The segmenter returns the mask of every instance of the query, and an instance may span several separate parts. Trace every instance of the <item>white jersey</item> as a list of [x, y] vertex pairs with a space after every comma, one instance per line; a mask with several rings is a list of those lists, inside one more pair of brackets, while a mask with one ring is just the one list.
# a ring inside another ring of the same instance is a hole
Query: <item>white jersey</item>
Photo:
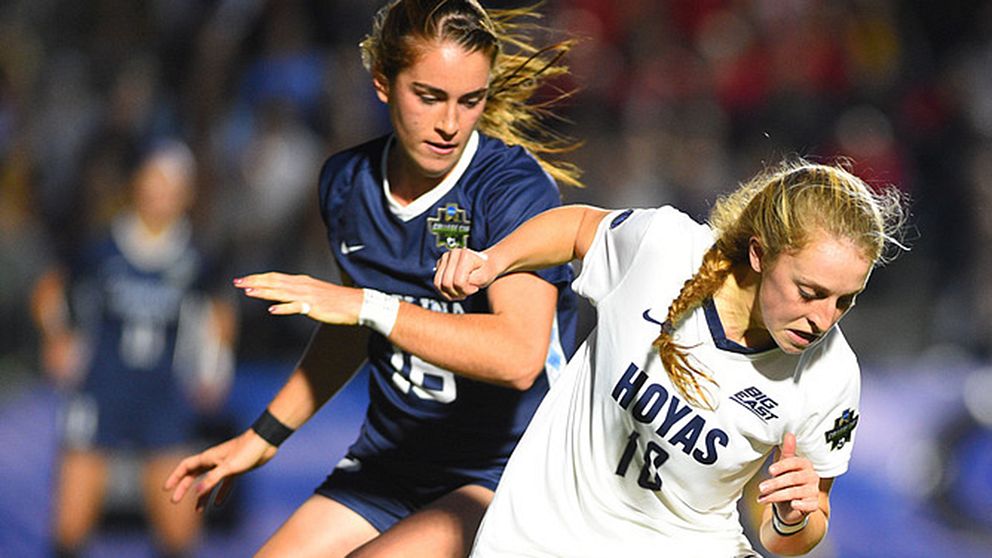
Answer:
[[676, 339], [719, 384], [711, 390], [715, 411], [689, 406], [670, 381], [652, 345], [669, 305], [685, 281], [694, 274], [714, 238], [710, 228], [669, 207], [657, 209], [616, 212], [604, 218], [573, 288], [597, 307], [597, 325], [543, 401], [510, 460], [477, 537], [472, 557], [521, 556], [591, 557], [637, 555], [647, 551], [659, 556], [730, 558], [755, 555], [741, 528], [736, 506], [745, 485], [788, 431], [797, 435], [797, 453], [810, 459], [820, 477], [834, 477], [846, 471], [851, 452], [860, 390], [859, 365], [837, 326], [799, 356], [776, 349], [756, 353], [736, 352], [718, 347], [703, 309], [696, 310], [676, 329]]

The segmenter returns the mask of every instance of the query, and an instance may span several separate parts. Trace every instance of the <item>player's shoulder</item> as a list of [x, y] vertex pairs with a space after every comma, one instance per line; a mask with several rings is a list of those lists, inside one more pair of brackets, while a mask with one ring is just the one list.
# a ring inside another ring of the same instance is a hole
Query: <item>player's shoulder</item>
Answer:
[[[673, 245], [689, 246], [700, 242], [707, 245], [712, 243], [712, 231], [708, 226], [695, 220], [684, 212], [670, 205], [653, 208], [633, 208], [613, 211], [604, 218], [601, 228], [608, 235], [642, 238], [654, 247], [669, 247]], [[679, 241], [673, 244], [673, 240]]]
[[367, 183], [381, 184], [381, 159], [391, 135], [384, 135], [333, 154], [327, 158], [321, 168], [319, 176], [319, 195], [321, 208], [325, 209], [336, 200], [342, 204], [354, 187]]
[[475, 187], [491, 190], [506, 190], [521, 189], [536, 190], [540, 193], [553, 193], [556, 197], [559, 195], [556, 183], [531, 153], [521, 146], [511, 146], [496, 138], [478, 132], [478, 143], [476, 151], [465, 175], [465, 185], [470, 188]]
[[850, 363], [856, 363], [857, 359], [856, 355], [839, 326], [834, 326], [824, 334], [822, 340], [812, 349], [816, 350], [821, 358], [827, 358], [837, 361], [842, 361]]
[[321, 167], [320, 180], [322, 186], [328, 183], [348, 183], [359, 173], [377, 172], [380, 167], [381, 158], [387, 142], [391, 136], [385, 135], [337, 152], [329, 156]]
[[712, 232], [708, 225], [696, 220], [687, 213], [671, 205], [664, 205], [653, 210], [653, 225], [654, 227], [688, 235], [705, 237], [708, 243], [712, 241]]
[[839, 326], [835, 326], [823, 334], [822, 338], [813, 346], [805, 350], [802, 357], [803, 367], [803, 379], [810, 384], [836, 384], [855, 379], [860, 376], [860, 366], [856, 354], [846, 339]]
[[540, 170], [540, 166], [535, 157], [523, 147], [518, 145], [509, 145], [495, 137], [480, 132], [477, 134], [478, 144], [473, 165], [479, 167], [494, 166], [498, 167], [505, 166], [527, 170]]

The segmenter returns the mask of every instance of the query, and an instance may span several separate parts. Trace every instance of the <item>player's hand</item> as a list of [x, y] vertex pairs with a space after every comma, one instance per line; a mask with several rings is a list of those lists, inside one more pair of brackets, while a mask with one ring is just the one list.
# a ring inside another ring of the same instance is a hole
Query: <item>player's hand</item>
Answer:
[[[173, 503], [180, 503], [192, 486], [197, 499], [196, 510], [201, 511], [206, 508], [209, 502], [212, 490], [220, 485], [213, 504], [217, 506], [221, 505], [231, 490], [233, 480], [239, 475], [263, 465], [275, 456], [278, 449], [267, 443], [251, 429], [238, 436], [197, 454], [186, 458], [174, 469], [163, 486], [163, 490], [172, 492], [171, 499]], [[196, 480], [202, 475], [202, 479]]]
[[233, 284], [250, 297], [272, 301], [278, 303], [269, 307], [269, 312], [275, 315], [303, 314], [317, 321], [337, 325], [357, 325], [363, 299], [363, 292], [359, 289], [337, 285], [305, 275], [292, 275], [276, 272], [268, 272], [235, 279]]
[[785, 434], [779, 450], [779, 455], [775, 462], [768, 467], [771, 478], [762, 481], [758, 486], [760, 493], [758, 499], [759, 503], [768, 503], [777, 506], [779, 517], [787, 524], [799, 523], [805, 516], [819, 509], [819, 477], [808, 459], [796, 455], [796, 438], [792, 432]]
[[438, 261], [435, 272], [434, 283], [435, 288], [446, 298], [450, 300], [461, 300], [473, 294], [486, 287], [494, 281], [499, 274], [485, 253], [462, 248], [457, 248], [444, 253]]

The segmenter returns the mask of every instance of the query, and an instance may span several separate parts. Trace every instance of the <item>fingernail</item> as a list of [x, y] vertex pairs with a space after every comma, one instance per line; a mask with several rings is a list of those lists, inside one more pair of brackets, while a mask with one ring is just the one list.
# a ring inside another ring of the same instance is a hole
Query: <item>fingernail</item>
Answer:
[[238, 277], [233, 279], [233, 284], [237, 286], [242, 284], [243, 282], [243, 278]]
[[249, 288], [245, 288], [244, 291], [245, 293], [249, 293], [253, 292], [253, 288], [247, 287]]

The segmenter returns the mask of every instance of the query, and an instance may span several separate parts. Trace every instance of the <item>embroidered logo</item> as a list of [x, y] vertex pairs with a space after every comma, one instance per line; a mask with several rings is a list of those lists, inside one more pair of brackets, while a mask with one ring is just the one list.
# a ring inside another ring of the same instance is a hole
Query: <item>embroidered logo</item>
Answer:
[[859, 417], [852, 408], [844, 411], [834, 422], [834, 428], [825, 433], [826, 441], [831, 444], [831, 450], [837, 450], [843, 448], [846, 443], [851, 441], [853, 432], [859, 421]]
[[750, 387], [736, 393], [729, 398], [744, 407], [765, 422], [780, 417], [772, 410], [778, 406], [778, 403], [763, 393], [757, 387]]
[[460, 208], [456, 203], [450, 203], [442, 207], [437, 208], [437, 216], [427, 218], [429, 232], [435, 235], [436, 247], [457, 248], [465, 248], [468, 243], [471, 225], [465, 210]]

